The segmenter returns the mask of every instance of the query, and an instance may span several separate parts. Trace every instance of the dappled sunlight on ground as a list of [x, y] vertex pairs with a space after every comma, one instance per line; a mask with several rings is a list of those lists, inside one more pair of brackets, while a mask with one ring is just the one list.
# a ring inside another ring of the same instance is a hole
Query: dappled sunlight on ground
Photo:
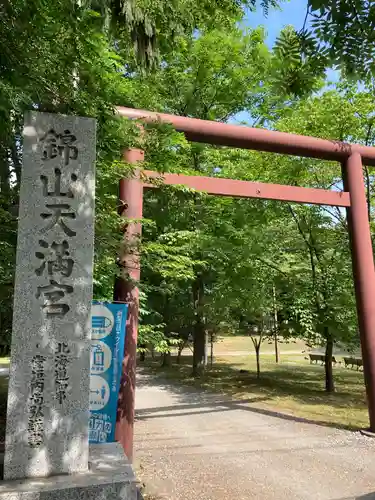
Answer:
[[[368, 427], [368, 420], [364, 386], [362, 373], [338, 366], [334, 368], [334, 377], [337, 391], [333, 394], [327, 394], [324, 390], [324, 367], [309, 364], [303, 355], [293, 355], [283, 356], [280, 363], [276, 364], [272, 355], [263, 354], [261, 358], [261, 375], [259, 380], [256, 376], [256, 362], [254, 356], [217, 356], [212, 368], [208, 368], [205, 374], [198, 379], [191, 378], [191, 357], [183, 356], [179, 365], [172, 361], [172, 366], [161, 369], [159, 361], [146, 361], [146, 365], [155, 374], [180, 383], [231, 396], [235, 398], [251, 398], [254, 405], [260, 408], [267, 408], [327, 425], [353, 429]], [[257, 397], [261, 400], [256, 402]]]

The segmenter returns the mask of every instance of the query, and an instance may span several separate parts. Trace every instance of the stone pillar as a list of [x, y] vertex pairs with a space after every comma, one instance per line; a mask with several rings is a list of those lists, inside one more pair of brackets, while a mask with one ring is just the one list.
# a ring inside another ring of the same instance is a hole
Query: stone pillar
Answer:
[[88, 466], [88, 435], [91, 317], [93, 258], [96, 124], [95, 119], [30, 112], [25, 118], [23, 161], [20, 198], [13, 323], [4, 470], [4, 479], [35, 477], [86, 471]]

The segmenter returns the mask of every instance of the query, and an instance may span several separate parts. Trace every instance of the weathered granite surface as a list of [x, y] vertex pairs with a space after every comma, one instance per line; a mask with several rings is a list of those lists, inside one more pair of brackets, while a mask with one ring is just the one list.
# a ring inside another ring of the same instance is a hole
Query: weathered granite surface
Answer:
[[86, 471], [88, 462], [88, 439], [90, 352], [94, 217], [94, 203], [95, 123], [94, 119], [31, 112], [25, 118], [23, 160], [20, 199], [13, 325], [4, 470], [4, 478], [9, 479]]
[[31, 478], [22, 480], [0, 481], [0, 500], [137, 500], [137, 486], [135, 477], [131, 466], [124, 455], [121, 445], [117, 443], [107, 443], [109, 444], [90, 445], [90, 466], [88, 472], [68, 475], [60, 475], [47, 478]]

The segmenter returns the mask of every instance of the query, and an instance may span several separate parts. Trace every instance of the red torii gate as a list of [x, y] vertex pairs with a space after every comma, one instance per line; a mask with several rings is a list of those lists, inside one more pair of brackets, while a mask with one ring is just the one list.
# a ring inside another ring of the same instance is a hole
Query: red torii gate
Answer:
[[[363, 165], [375, 166], [375, 148], [279, 132], [227, 124], [122, 107], [118, 107], [117, 112], [122, 116], [147, 122], [161, 121], [173, 125], [176, 131], [183, 132], [187, 139], [191, 141], [336, 161], [341, 162], [344, 192], [217, 178], [171, 174], [162, 175], [165, 184], [178, 184], [216, 195], [250, 198], [259, 198], [293, 202], [345, 207], [347, 212], [357, 310], [370, 424], [370, 431], [375, 433], [375, 273], [371, 237], [362, 169]], [[123, 375], [120, 390], [116, 439], [121, 442], [128, 457], [132, 461], [134, 414], [136, 354], [138, 326], [138, 294], [137, 283], [140, 279], [140, 255], [124, 253], [120, 259], [129, 276], [130, 280], [120, 279], [115, 285], [114, 300], [127, 302], [129, 306]], [[136, 176], [131, 179], [121, 179], [119, 189], [121, 216], [136, 221], [127, 225], [123, 236], [128, 241], [140, 237], [144, 188], [154, 188], [153, 184], [145, 184]], [[130, 163], [142, 162], [145, 153], [139, 149], [131, 149], [124, 152], [124, 160]], [[161, 177], [158, 172], [144, 172], [149, 177]]]

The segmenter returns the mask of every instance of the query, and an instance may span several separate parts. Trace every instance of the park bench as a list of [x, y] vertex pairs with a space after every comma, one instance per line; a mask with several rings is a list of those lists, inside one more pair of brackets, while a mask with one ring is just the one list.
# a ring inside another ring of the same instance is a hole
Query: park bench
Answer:
[[354, 368], [354, 366], [356, 366], [358, 371], [359, 369], [359, 368], [363, 366], [363, 363], [361, 358], [349, 357], [344, 357], [344, 364], [346, 368], [350, 367]]
[[324, 364], [325, 358], [325, 356], [320, 354], [309, 354], [310, 360], [310, 364], [314, 363], [314, 361], [317, 365], [318, 361], [322, 362], [322, 364]]
[[[315, 361], [317, 365], [318, 361], [320, 361], [324, 366], [325, 362], [325, 355], [321, 354], [309, 354], [310, 360], [310, 364], [311, 364]], [[333, 355], [332, 360], [333, 364], [336, 364], [337, 362], [334, 356]]]

